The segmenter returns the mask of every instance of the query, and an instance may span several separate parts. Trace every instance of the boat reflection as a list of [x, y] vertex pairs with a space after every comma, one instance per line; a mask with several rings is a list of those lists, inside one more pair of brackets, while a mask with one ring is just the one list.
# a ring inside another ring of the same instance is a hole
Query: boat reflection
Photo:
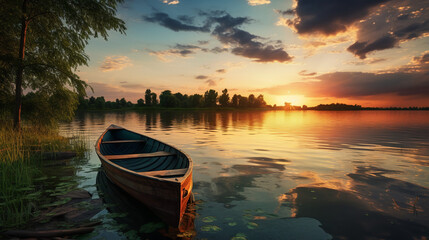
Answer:
[[[98, 192], [100, 197], [106, 205], [106, 207], [118, 224], [122, 226], [121, 231], [125, 233], [131, 231], [139, 237], [137, 238], [148, 239], [191, 239], [196, 235], [194, 222], [195, 218], [195, 203], [190, 200], [186, 211], [178, 228], [169, 226], [157, 217], [151, 210], [128, 194], [109, 180], [104, 171], [101, 168], [97, 175], [96, 182]], [[192, 195], [190, 199], [194, 199]]]

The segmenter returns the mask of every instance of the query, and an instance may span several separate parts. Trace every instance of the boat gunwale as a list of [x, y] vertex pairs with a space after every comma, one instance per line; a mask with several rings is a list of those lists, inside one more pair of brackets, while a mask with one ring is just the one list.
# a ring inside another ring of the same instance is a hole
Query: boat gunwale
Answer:
[[[100, 136], [96, 141], [95, 148], [96, 152], [100, 159], [116, 168], [133, 175], [139, 177], [141, 177], [155, 180], [157, 181], [175, 183], [180, 184], [186, 179], [187, 179], [192, 172], [193, 166], [193, 162], [190, 156], [180, 149], [176, 147], [169, 144], [164, 143], [164, 142], [131, 130], [124, 128], [114, 124], [111, 124]], [[144, 175], [144, 172], [137, 172], [123, 167], [115, 163], [104, 157], [104, 156], [100, 151], [100, 145], [103, 138], [106, 133], [112, 129], [121, 129], [126, 130], [133, 133], [144, 136], [155, 141], [157, 141], [176, 150], [184, 155], [188, 159], [189, 163], [186, 173], [180, 177], [174, 177], [171, 179], [167, 178], [163, 178], [152, 176]]]

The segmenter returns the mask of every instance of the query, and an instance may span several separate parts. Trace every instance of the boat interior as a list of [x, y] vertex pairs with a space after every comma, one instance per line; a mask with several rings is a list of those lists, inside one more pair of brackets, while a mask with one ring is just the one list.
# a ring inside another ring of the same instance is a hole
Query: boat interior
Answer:
[[100, 152], [105, 158], [118, 165], [132, 171], [146, 175], [160, 177], [172, 177], [184, 175], [189, 165], [189, 160], [183, 153], [168, 145], [153, 139], [127, 130], [122, 128], [110, 128], [103, 137], [100, 146]]

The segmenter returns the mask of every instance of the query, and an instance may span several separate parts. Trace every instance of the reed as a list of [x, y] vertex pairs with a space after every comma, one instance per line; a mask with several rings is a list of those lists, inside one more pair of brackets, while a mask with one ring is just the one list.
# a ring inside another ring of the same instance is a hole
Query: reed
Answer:
[[46, 152], [69, 151], [76, 151], [79, 157], [84, 157], [88, 149], [86, 139], [82, 136], [67, 138], [59, 135], [57, 129], [52, 129], [41, 126], [24, 126], [20, 134], [14, 131], [11, 124], [3, 124], [0, 128], [0, 228], [9, 228], [19, 226], [24, 224], [34, 217], [37, 212], [38, 204], [42, 202], [41, 198], [43, 186], [43, 181], [36, 181], [40, 177], [42, 164], [42, 155]]

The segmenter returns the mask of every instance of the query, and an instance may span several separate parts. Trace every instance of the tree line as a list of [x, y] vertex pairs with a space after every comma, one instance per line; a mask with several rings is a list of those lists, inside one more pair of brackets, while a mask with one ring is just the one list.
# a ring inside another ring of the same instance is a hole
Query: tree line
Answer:
[[218, 92], [212, 89], [208, 90], [203, 94], [183, 94], [179, 92], [173, 94], [171, 90], [166, 90], [161, 93], [158, 98], [156, 93], [153, 92], [149, 89], [147, 89], [143, 97], [137, 100], [135, 104], [123, 98], [112, 101], [106, 101], [103, 96], [99, 97], [79, 98], [79, 104], [78, 108], [81, 110], [92, 109], [118, 109], [138, 107], [153, 107], [176, 108], [215, 108], [222, 107], [245, 108], [262, 108], [267, 106], [263, 95], [258, 95], [257, 97], [253, 94], [246, 96], [239, 94], [234, 94], [231, 98], [227, 89], [224, 89], [220, 95]]

